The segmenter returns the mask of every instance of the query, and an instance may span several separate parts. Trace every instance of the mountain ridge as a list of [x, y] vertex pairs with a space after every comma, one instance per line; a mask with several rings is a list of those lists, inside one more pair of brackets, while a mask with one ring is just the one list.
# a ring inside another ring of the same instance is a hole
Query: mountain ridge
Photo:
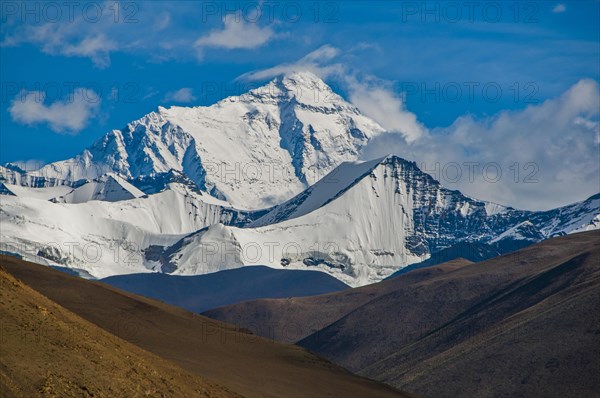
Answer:
[[[118, 227], [117, 231], [107, 225], [103, 245], [115, 240], [134, 242], [137, 248], [127, 254], [136, 260], [136, 264], [117, 268], [107, 265], [105, 258], [85, 271], [102, 276], [123, 273], [156, 271], [185, 275], [201, 274], [248, 265], [265, 265], [276, 268], [323, 270], [352, 287], [381, 280], [409, 264], [421, 262], [440, 250], [464, 241], [495, 244], [493, 239], [502, 239], [503, 252], [556, 235], [597, 228], [600, 209], [600, 196], [596, 194], [586, 201], [544, 212], [522, 211], [470, 198], [457, 191], [447, 189], [417, 167], [415, 163], [392, 155], [371, 161], [345, 163], [299, 195], [270, 210], [244, 212], [187, 184], [183, 174], [160, 174], [165, 179], [154, 187], [155, 178], [147, 181], [157, 193], [130, 200], [114, 202], [113, 208], [120, 208], [119, 212], [98, 211], [97, 206], [107, 207], [106, 202], [86, 203], [72, 207], [66, 205], [60, 212], [85, 211], [84, 217], [110, 217], [105, 221]], [[38, 232], [51, 230], [56, 209], [48, 203], [43, 204], [32, 198], [5, 197], [2, 217], [8, 242], [17, 238], [24, 244], [44, 245], [37, 236], [61, 236], [55, 232]], [[82, 257], [74, 258], [43, 248], [31, 254], [45, 256], [60, 264], [81, 269]], [[18, 226], [25, 208], [35, 214], [35, 232]], [[167, 199], [182, 203], [181, 211], [171, 217], [158, 207]], [[83, 236], [78, 238], [82, 246], [99, 243], [98, 234], [85, 226]], [[129, 224], [139, 232], [123, 229], [126, 224], [115, 224], [112, 214], [125, 214], [122, 209], [127, 209]], [[134, 214], [145, 214], [150, 204], [153, 219], [160, 223], [152, 226]], [[526, 226], [529, 235], [524, 237], [508, 231]], [[198, 222], [190, 223], [186, 218], [194, 214]], [[72, 234], [57, 241], [74, 241]], [[256, 256], [248, 256], [249, 250], [258, 250]], [[99, 271], [102, 265], [108, 266], [107, 270]], [[42, 213], [47, 221], [40, 223]], [[172, 236], [159, 236], [167, 231]]]
[[[185, 242], [179, 242], [176, 250], [169, 250], [169, 263], [175, 274], [189, 274], [202, 273], [214, 266], [214, 262], [221, 264], [229, 260], [234, 266], [249, 265], [266, 265], [277, 268], [301, 269], [312, 268], [327, 272], [353, 287], [375, 282], [387, 277], [404, 266], [422, 261], [437, 252], [460, 242], [474, 242], [494, 244], [501, 254], [552, 236], [574, 232], [589, 225], [600, 210], [600, 200], [595, 196], [583, 202], [546, 212], [522, 211], [470, 198], [457, 191], [447, 189], [418, 168], [416, 164], [392, 155], [372, 161], [360, 163], [345, 163], [340, 166], [342, 178], [336, 179], [337, 172], [333, 172], [302, 193], [279, 206], [258, 219], [240, 228], [232, 226], [210, 226], [185, 238]], [[520, 225], [528, 225], [537, 233], [524, 237], [506, 232]], [[245, 248], [257, 245], [264, 249], [255, 259], [245, 255]], [[300, 249], [292, 253], [283, 249], [290, 245]], [[266, 247], [275, 241], [277, 248], [267, 252]], [[209, 249], [216, 251], [207, 260]], [[502, 243], [493, 242], [501, 237]], [[566, 225], [560, 219], [567, 219]]]

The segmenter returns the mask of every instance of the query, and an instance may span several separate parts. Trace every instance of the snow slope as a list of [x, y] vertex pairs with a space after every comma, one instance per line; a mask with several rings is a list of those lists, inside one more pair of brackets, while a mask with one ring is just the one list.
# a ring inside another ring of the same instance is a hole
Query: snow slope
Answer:
[[201, 193], [190, 191], [187, 186], [172, 184], [167, 190], [153, 195], [115, 202], [99, 201], [89, 201], [85, 203], [57, 203], [37, 198], [1, 195], [0, 200], [0, 239], [2, 250], [40, 256], [60, 265], [85, 270], [95, 277], [104, 277], [117, 274], [137, 272], [147, 272], [155, 268], [156, 264], [146, 260], [142, 251], [152, 245], [172, 245], [186, 235], [204, 227], [218, 223], [229, 223], [245, 217], [245, 213], [237, 211], [228, 204]]
[[137, 198], [145, 195], [143, 192], [123, 179], [113, 174], [107, 174], [84, 184], [74, 189], [70, 192], [60, 197], [54, 198], [57, 201], [65, 203], [82, 203], [94, 200], [107, 201], [112, 202]]
[[37, 188], [33, 188], [26, 186], [7, 184], [3, 184], [4, 188], [14, 195], [20, 197], [29, 197], [42, 200], [49, 200], [57, 198], [68, 194], [73, 191], [72, 187], [65, 185]]

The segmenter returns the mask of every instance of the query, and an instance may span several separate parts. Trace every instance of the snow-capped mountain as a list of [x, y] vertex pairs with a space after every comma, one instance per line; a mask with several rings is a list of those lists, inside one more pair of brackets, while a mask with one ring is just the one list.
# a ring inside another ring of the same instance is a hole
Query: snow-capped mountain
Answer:
[[492, 243], [501, 242], [507, 240], [527, 241], [536, 242], [543, 240], [545, 237], [541, 232], [531, 221], [527, 220], [522, 222], [511, 228], [502, 233], [495, 238], [490, 241]]
[[105, 175], [78, 187], [66, 195], [54, 199], [65, 203], [83, 203], [92, 200], [108, 201], [111, 202], [132, 199], [144, 196], [146, 194], [118, 176], [110, 174]]
[[230, 224], [242, 224], [263, 214], [236, 210], [227, 203], [214, 198], [207, 194], [190, 190], [188, 186], [172, 183], [163, 191], [155, 194], [127, 200], [113, 201], [93, 200], [77, 204], [66, 201], [42, 199], [38, 197], [11, 195], [0, 196], [1, 251], [28, 255], [33, 261], [37, 255], [43, 261], [47, 260], [52, 264], [83, 270], [95, 277], [104, 277], [117, 274], [152, 271], [157, 265], [143, 257], [145, 249], [153, 245], [167, 246], [175, 243], [188, 234], [210, 225], [219, 223]]
[[46, 188], [58, 186], [70, 186], [77, 185], [78, 181], [63, 180], [55, 177], [46, 177], [42, 175], [42, 173], [36, 171], [31, 173], [29, 173], [12, 164], [8, 164], [4, 166], [0, 166], [0, 181], [4, 184], [15, 185], [36, 188]]
[[182, 107], [160, 108], [119, 130], [113, 130], [93, 145], [74, 158], [50, 164], [24, 175], [13, 170], [0, 170], [9, 184], [35, 186], [59, 185], [85, 179], [95, 179], [111, 171], [128, 180], [153, 177], [173, 170], [182, 172], [201, 189], [240, 208], [249, 209], [262, 209], [279, 203], [297, 194], [331, 171], [344, 161], [355, 160], [361, 148], [374, 136], [384, 130], [379, 124], [360, 114], [357, 108], [345, 101], [313, 74], [305, 72], [275, 79], [268, 84], [240, 96], [229, 97], [209, 107]]
[[118, 176], [111, 174], [107, 174], [90, 181], [80, 180], [75, 186], [63, 185], [40, 188], [32, 188], [20, 185], [2, 184], [6, 194], [10, 194], [21, 197], [33, 197], [63, 203], [84, 203], [93, 200], [105, 201], [112, 202], [137, 198], [145, 195], [145, 193]]
[[[509, 245], [508, 239], [538, 241], [550, 236], [572, 232], [588, 224], [600, 211], [600, 197], [593, 197], [584, 202], [547, 212], [522, 211], [470, 198], [457, 191], [447, 190], [415, 164], [395, 156], [388, 157], [366, 162], [345, 163], [304, 192], [243, 227], [212, 225], [186, 237], [171, 247], [159, 249], [163, 272], [188, 275], [207, 273], [233, 267], [262, 264], [277, 268], [318, 269], [328, 273], [353, 286], [376, 282], [390, 275], [401, 267], [424, 260], [436, 251], [463, 241], [487, 243], [502, 240], [504, 245]], [[561, 214], [569, 213], [569, 223], [561, 222]]]
[[11, 164], [0, 168], [0, 240], [3, 251], [25, 254], [50, 263], [81, 270], [95, 277], [154, 271], [183, 275], [202, 274], [248, 265], [265, 265], [277, 268], [311, 269], [324, 271], [353, 286], [379, 281], [405, 266], [428, 259], [431, 254], [462, 242], [492, 243], [504, 247], [521, 247], [523, 243], [600, 227], [600, 193], [583, 202], [544, 212], [523, 211], [470, 198], [454, 190], [446, 189], [412, 162], [393, 156], [358, 163], [360, 149], [384, 129], [358, 111], [311, 73], [299, 73], [278, 79], [240, 96], [227, 98], [209, 107], [159, 109], [119, 130], [113, 130], [73, 159], [53, 163], [28, 173]]

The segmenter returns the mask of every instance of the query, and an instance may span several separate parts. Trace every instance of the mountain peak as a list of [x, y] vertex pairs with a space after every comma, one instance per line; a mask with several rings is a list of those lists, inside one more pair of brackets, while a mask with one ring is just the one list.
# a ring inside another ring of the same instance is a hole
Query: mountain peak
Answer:
[[[354, 107], [340, 96], [334, 92], [332, 88], [319, 77], [313, 73], [308, 71], [298, 71], [279, 75], [266, 84], [241, 95], [239, 99], [251, 102], [269, 102], [274, 101], [278, 103], [285, 102], [293, 102], [311, 107], [326, 108], [343, 108], [349, 110], [354, 114], [358, 112]], [[228, 98], [222, 101], [229, 101]], [[233, 99], [237, 100], [238, 96]]]
[[308, 71], [298, 71], [290, 73], [281, 75], [276, 78], [275, 81], [279, 81], [286, 85], [293, 85], [298, 87], [309, 88], [318, 88], [323, 89], [325, 88], [331, 90], [329, 86], [319, 77], [313, 73]]
[[407, 160], [395, 154], [388, 154], [384, 156], [380, 158], [379, 158], [377, 163], [378, 165], [380, 164], [384, 165], [389, 164], [395, 164], [412, 165], [416, 167], [416, 162]]

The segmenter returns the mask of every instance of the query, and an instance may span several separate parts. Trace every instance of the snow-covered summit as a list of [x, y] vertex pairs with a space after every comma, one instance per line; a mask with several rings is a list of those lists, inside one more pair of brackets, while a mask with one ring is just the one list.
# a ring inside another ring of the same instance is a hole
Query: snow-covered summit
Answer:
[[277, 103], [284, 102], [292, 102], [300, 104], [304, 107], [320, 108], [323, 111], [340, 110], [342, 109], [351, 113], [360, 114], [357, 108], [353, 105], [347, 102], [328, 85], [321, 79], [312, 73], [307, 71], [295, 72], [278, 76], [264, 86], [252, 90], [238, 97], [231, 97], [224, 99], [221, 103], [240, 101], [247, 102]]
[[267, 84], [242, 95], [226, 98], [211, 106], [160, 108], [128, 124], [124, 129], [111, 131], [76, 157], [47, 165], [26, 175], [71, 182], [83, 179], [92, 180], [111, 171], [128, 180], [151, 177], [175, 170], [182, 173], [201, 189], [240, 208], [251, 209], [267, 208], [289, 199], [317, 181], [344, 161], [356, 160], [360, 151], [372, 137], [384, 131], [380, 125], [360, 113], [358, 109], [333, 92], [325, 83], [313, 74], [306, 72], [277, 77]]

